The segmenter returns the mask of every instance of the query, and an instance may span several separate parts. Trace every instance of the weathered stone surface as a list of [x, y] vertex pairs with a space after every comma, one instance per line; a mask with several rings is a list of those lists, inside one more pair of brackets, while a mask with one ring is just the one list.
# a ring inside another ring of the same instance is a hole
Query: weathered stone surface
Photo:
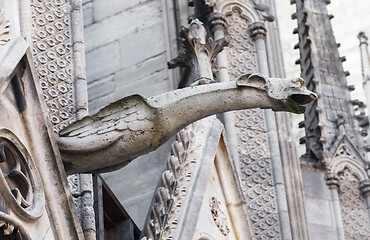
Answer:
[[[122, 63], [121, 67], [125, 68], [138, 63], [155, 56], [159, 55], [165, 51], [165, 43], [163, 39], [164, 34], [163, 29], [158, 23], [154, 23], [154, 24], [140, 30], [136, 31], [131, 34], [124, 36], [120, 39], [120, 54], [122, 58]], [[157, 31], [150, 31], [155, 28]]]
[[319, 198], [327, 200], [331, 200], [330, 190], [327, 187], [322, 172], [306, 170], [302, 169], [302, 175], [303, 185], [305, 193], [306, 196], [312, 198]]
[[337, 232], [335, 229], [317, 224], [313, 223], [310, 223], [309, 226], [310, 239], [315, 240], [319, 240], [323, 239], [330, 240], [338, 240], [338, 237]]
[[[119, 41], [114, 41], [107, 44], [108, 45], [101, 46], [97, 48], [92, 51], [86, 53], [86, 58], [89, 59], [86, 63], [87, 76], [89, 84], [95, 80], [100, 78], [105, 77], [119, 70], [121, 66], [121, 59]], [[105, 54], [109, 52], [111, 54]]]
[[[85, 43], [86, 53], [97, 47], [104, 45], [122, 37], [132, 33], [140, 30], [155, 23], [162, 24], [161, 1], [151, 1], [143, 5], [139, 5], [129, 11], [123, 11], [109, 18], [104, 19], [86, 27], [85, 30]], [[108, 33], [110, 34], [103, 34]]]
[[84, 1], [83, 6], [83, 16], [84, 26], [86, 26], [90, 25], [94, 22], [93, 9], [94, 5], [92, 1], [93, 0], [87, 0], [89, 1]]
[[134, 8], [138, 7], [148, 1], [149, 0], [127, 0], [123, 1], [107, 0], [94, 0], [94, 17], [96, 21], [100, 21], [103, 19], [125, 11], [133, 11]]
[[91, 96], [89, 99], [90, 102], [101, 98], [112, 93], [115, 89], [114, 75], [110, 75], [110, 76], [100, 79], [90, 84], [89, 83], [88, 89], [90, 97]]

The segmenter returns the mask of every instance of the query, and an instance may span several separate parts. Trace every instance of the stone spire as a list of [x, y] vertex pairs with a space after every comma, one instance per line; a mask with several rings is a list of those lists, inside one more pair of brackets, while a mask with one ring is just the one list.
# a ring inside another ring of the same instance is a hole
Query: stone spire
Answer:
[[301, 65], [302, 77], [306, 80], [307, 88], [318, 94], [318, 100], [308, 105], [305, 115], [305, 122], [300, 125], [305, 127], [306, 137], [300, 141], [305, 143], [307, 151], [303, 158], [311, 162], [324, 163], [341, 137], [345, 135], [350, 139], [359, 153], [364, 157], [364, 147], [359, 134], [358, 124], [354, 119], [354, 112], [351, 102], [349, 91], [354, 89], [347, 85], [346, 77], [350, 74], [343, 70], [342, 62], [346, 59], [339, 56], [338, 48], [339, 44], [336, 43], [330, 21], [332, 16], [327, 13], [326, 5], [331, 1], [313, 0], [306, 1], [300, 0], [292, 0], [291, 2], [296, 4], [297, 12], [291, 16], [298, 21], [298, 28], [293, 32], [299, 34], [299, 42], [297, 45], [300, 51], [300, 58], [296, 63]]
[[[358, 36], [360, 42], [361, 62], [362, 67], [363, 83], [365, 93], [369, 93], [370, 91], [370, 55], [368, 49], [368, 38], [363, 31]], [[368, 115], [370, 112], [370, 96], [369, 94], [365, 94], [366, 100], [367, 109]]]

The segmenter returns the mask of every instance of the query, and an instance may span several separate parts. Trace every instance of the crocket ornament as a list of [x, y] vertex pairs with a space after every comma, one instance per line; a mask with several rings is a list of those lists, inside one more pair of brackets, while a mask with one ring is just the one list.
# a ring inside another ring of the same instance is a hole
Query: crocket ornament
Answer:
[[[255, 108], [271, 109], [275, 111], [286, 111], [294, 113], [303, 113], [305, 109], [304, 105], [316, 99], [316, 95], [305, 88], [303, 79], [283, 79], [269, 78], [256, 74], [248, 74], [240, 77], [236, 82], [228, 82], [208, 84], [185, 88], [158, 95], [147, 99], [139, 95], [135, 95], [124, 98], [105, 107], [94, 115], [86, 117], [74, 123], [61, 131], [57, 140], [67, 173], [78, 173], [105, 172], [121, 168], [137, 157], [155, 150], [180, 130], [189, 124], [200, 119], [211, 115], [228, 111]], [[206, 43], [204, 34], [196, 34], [197, 31], [202, 31], [205, 27], [196, 19], [190, 25], [189, 29], [182, 34], [182, 38], [187, 38], [187, 47], [193, 49], [179, 52], [186, 53], [187, 57], [178, 57], [175, 63], [181, 65], [181, 59], [186, 60], [189, 66], [197, 66], [198, 71], [193, 74], [194, 79], [199, 81], [206, 79], [212, 79], [211, 62], [215, 55], [215, 51], [222, 51], [217, 46], [213, 40]], [[213, 47], [206, 45], [210, 43]], [[194, 53], [191, 57], [190, 52]]]

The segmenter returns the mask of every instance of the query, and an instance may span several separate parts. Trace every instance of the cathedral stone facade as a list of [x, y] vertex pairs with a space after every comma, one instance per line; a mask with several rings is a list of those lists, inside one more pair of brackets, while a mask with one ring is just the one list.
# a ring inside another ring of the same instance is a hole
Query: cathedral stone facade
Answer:
[[[292, 16], [298, 23], [294, 33], [300, 37], [296, 47], [300, 52], [301, 78], [286, 79], [284, 69], [274, 0], [124, 0], [0, 0], [0, 212], [0, 239], [72, 239], [101, 240], [106, 239], [151, 240], [170, 239], [177, 240], [270, 239], [319, 240], [370, 239], [370, 190], [366, 107], [362, 102], [351, 100], [350, 93], [354, 88], [348, 85], [342, 63], [346, 59], [339, 55], [327, 8], [328, 0], [290, 0], [297, 10]], [[370, 60], [366, 35], [359, 35], [365, 91], [367, 91], [370, 71]], [[292, 128], [292, 114], [304, 113], [305, 120], [299, 124], [305, 131], [305, 138], [295, 139]], [[299, 157], [296, 147], [298, 143], [305, 144], [306, 153]]]

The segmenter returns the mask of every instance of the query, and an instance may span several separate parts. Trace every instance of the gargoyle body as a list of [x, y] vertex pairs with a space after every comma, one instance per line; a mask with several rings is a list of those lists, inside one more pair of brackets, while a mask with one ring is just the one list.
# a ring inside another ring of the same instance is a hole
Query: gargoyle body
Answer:
[[104, 172], [114, 170], [125, 166], [133, 159], [156, 149], [177, 132], [192, 122], [211, 115], [227, 111], [254, 108], [269, 108], [275, 111], [287, 111], [295, 113], [304, 113], [305, 107], [301, 105], [316, 99], [316, 95], [305, 88], [303, 79], [271, 79], [258, 75], [247, 75], [240, 78], [237, 82], [217, 83], [191, 87], [173, 91], [146, 99], [139, 95], [130, 96], [109, 105], [101, 110], [96, 115], [86, 117], [61, 131], [57, 141], [68, 173], [87, 172]]

